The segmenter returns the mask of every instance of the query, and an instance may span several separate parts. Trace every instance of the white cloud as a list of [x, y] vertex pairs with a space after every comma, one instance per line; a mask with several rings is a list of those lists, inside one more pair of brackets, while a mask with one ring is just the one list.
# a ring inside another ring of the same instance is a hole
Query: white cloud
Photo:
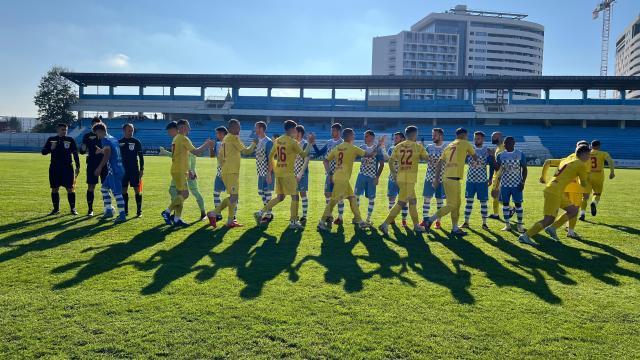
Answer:
[[130, 58], [127, 55], [120, 53], [109, 56], [106, 60], [106, 64], [111, 67], [120, 69], [129, 67], [129, 62]]

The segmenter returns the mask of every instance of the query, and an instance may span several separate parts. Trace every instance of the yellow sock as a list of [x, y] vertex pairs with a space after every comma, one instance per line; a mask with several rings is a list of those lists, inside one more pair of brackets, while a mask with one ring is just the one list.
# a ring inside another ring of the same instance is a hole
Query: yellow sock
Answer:
[[409, 207], [409, 213], [411, 218], [414, 225], [415, 226], [419, 224], [419, 217], [417, 209], [416, 204], [409, 204], [408, 209]]
[[536, 223], [525, 233], [530, 237], [531, 237], [537, 234], [544, 229], [541, 223], [539, 222]]
[[386, 224], [390, 224], [397, 216], [401, 211], [402, 210], [402, 206], [400, 206], [399, 202], [396, 202], [394, 206], [391, 209], [385, 221]]
[[281, 202], [278, 196], [277, 196], [273, 198], [263, 207], [262, 211], [264, 213], [271, 211], [275, 205], [276, 205]]
[[569, 220], [569, 229], [574, 230], [577, 223], [578, 218], [579, 217], [575, 216], [570, 219]]
[[569, 220], [569, 217], [566, 213], [564, 214], [558, 218], [557, 219], [552, 225], [553, 227], [557, 229], [559, 228], [565, 223]]
[[362, 221], [361, 215], [356, 201], [355, 198], [349, 198], [350, 208], [354, 216], [354, 222], [359, 223]]
[[500, 208], [500, 203], [498, 199], [493, 199], [492, 205], [493, 207], [493, 214], [499, 214]]
[[292, 198], [290, 210], [291, 214], [291, 220], [294, 221], [298, 220], [298, 213], [299, 201], [297, 200], [293, 200]]
[[184, 203], [184, 199], [182, 195], [176, 195], [172, 200], [171, 205], [170, 203], [169, 210], [171, 211], [175, 211], [180, 205]]
[[234, 219], [235, 215], [235, 212], [237, 208], [236, 203], [231, 203], [230, 200], [229, 201], [228, 198], [224, 200], [227, 200], [228, 206], [228, 221], [230, 222]]
[[322, 220], [325, 221], [326, 221], [326, 219], [330, 217], [334, 207], [335, 207], [338, 202], [338, 200], [330, 199], [328, 203], [326, 204], [325, 209], [322, 216]]
[[580, 205], [580, 209], [582, 210], [586, 210], [588, 202], [588, 197], [586, 198], [583, 197], [582, 201]]
[[221, 201], [221, 203], [215, 208], [214, 212], [217, 214], [221, 214], [222, 211], [228, 206], [229, 206], [229, 198], [226, 198]]

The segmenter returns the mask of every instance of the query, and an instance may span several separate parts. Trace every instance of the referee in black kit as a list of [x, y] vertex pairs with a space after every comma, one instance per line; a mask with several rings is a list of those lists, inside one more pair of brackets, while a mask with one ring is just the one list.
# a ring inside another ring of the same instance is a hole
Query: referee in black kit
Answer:
[[128, 187], [130, 186], [134, 189], [137, 208], [137, 217], [141, 217], [142, 213], [142, 191], [141, 180], [144, 170], [144, 157], [141, 142], [133, 136], [134, 132], [134, 126], [130, 122], [123, 125], [123, 133], [124, 137], [119, 140], [120, 150], [125, 173], [122, 179], [122, 192], [125, 204], [125, 214], [128, 215], [129, 202]]
[[[67, 196], [72, 215], [78, 215], [77, 211], [75, 207], [75, 191], [74, 193], [75, 180], [80, 170], [80, 164], [77, 147], [75, 140], [67, 135], [68, 126], [63, 123], [59, 123], [56, 130], [57, 135], [48, 138], [41, 152], [44, 155], [51, 154], [51, 160], [49, 170], [49, 179], [51, 190], [51, 197], [53, 209], [48, 215], [54, 215], [59, 214], [59, 206], [60, 200], [59, 187], [64, 187], [67, 191]], [[74, 173], [72, 161], [72, 156], [76, 166]]]
[[[95, 171], [102, 160], [103, 154], [96, 154], [96, 148], [102, 148], [101, 141], [98, 139], [96, 134], [91, 131], [83, 136], [82, 143], [80, 147], [80, 153], [87, 155], [86, 160], [87, 172], [86, 174], [87, 178], [86, 182], [88, 186], [86, 196], [88, 207], [88, 216], [93, 216], [93, 207], [95, 187], [100, 177], [100, 181], [102, 184], [108, 173], [108, 168], [104, 166], [99, 177], [95, 175]], [[91, 122], [91, 128], [97, 123], [102, 122], [100, 117], [95, 116]]]

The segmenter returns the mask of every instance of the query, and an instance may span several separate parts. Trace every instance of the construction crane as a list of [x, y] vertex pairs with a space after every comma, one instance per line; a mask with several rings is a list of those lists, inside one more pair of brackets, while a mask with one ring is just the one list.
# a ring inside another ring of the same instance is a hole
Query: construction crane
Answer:
[[[593, 19], [597, 19], [601, 11], [603, 14], [603, 20], [601, 40], [601, 51], [600, 76], [606, 76], [608, 71], [608, 57], [610, 30], [611, 12], [613, 4], [616, 0], [602, 0], [593, 11]], [[607, 97], [607, 90], [599, 90], [599, 97], [603, 99]]]

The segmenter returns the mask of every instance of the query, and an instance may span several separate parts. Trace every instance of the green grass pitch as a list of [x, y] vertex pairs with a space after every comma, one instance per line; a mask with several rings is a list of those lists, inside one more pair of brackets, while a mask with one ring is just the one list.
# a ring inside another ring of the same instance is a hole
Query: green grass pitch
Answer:
[[[148, 157], [146, 162], [143, 217], [117, 226], [86, 217], [84, 168], [78, 180], [78, 217], [69, 216], [65, 194], [61, 191], [62, 216], [44, 217], [50, 208], [47, 174], [48, 158], [35, 154], [2, 153], [0, 161], [0, 358], [157, 358], [563, 358], [637, 358], [640, 348], [640, 222], [638, 218], [640, 171], [619, 169], [615, 180], [607, 181], [598, 216], [577, 225], [583, 241], [567, 239], [561, 230], [562, 244], [539, 238], [539, 249], [518, 244], [515, 234], [500, 232], [502, 224], [490, 220], [491, 232], [480, 231], [479, 203], [475, 203], [471, 234], [463, 239], [449, 239], [443, 231], [419, 238], [396, 228], [387, 240], [376, 233], [355, 231], [351, 225], [329, 235], [320, 235], [314, 228], [324, 207], [322, 163], [311, 162], [310, 221], [304, 233], [287, 231], [289, 199], [275, 209], [276, 220], [264, 231], [253, 227], [252, 213], [261, 205], [256, 192], [255, 164], [251, 158], [243, 161], [240, 192], [239, 218], [245, 228], [213, 231], [202, 222], [177, 231], [163, 225], [159, 212], [167, 206], [170, 158]], [[542, 217], [542, 185], [537, 183], [540, 169], [532, 167], [525, 192], [525, 226]], [[214, 160], [198, 159], [200, 188], [211, 210]], [[386, 169], [378, 189], [374, 223], [379, 224], [387, 213]], [[185, 220], [194, 221], [199, 211], [192, 197], [186, 201]], [[96, 192], [98, 216], [103, 203]], [[450, 220], [443, 221], [443, 229], [450, 229]], [[352, 219], [347, 207], [347, 223]]]

